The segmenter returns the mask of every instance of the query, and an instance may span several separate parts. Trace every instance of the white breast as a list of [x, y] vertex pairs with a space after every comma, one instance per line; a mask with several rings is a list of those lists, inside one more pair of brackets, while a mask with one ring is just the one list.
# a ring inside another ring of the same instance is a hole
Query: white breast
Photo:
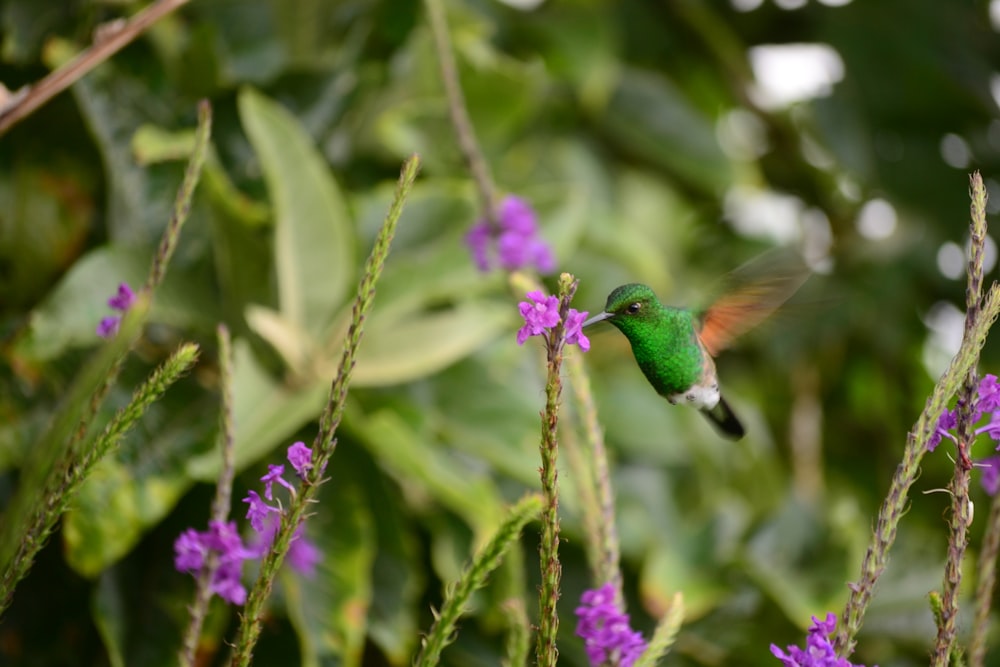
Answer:
[[673, 404], [682, 404], [701, 409], [712, 409], [717, 405], [720, 399], [720, 391], [717, 381], [707, 385], [694, 385], [684, 392], [671, 395], [667, 397], [669, 402]]

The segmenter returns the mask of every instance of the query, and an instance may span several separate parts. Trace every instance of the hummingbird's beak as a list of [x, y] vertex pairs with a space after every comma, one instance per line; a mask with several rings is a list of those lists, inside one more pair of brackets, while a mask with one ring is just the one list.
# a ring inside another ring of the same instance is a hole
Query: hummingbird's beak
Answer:
[[597, 323], [601, 321], [605, 320], [611, 317], [613, 313], [602, 312], [587, 320], [583, 323], [581, 329]]

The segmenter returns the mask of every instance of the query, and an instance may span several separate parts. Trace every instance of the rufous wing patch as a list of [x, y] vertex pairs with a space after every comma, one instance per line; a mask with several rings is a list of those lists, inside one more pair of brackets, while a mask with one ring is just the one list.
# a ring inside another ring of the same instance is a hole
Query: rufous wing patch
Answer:
[[765, 319], [781, 306], [802, 284], [808, 276], [808, 272], [796, 272], [795, 274], [771, 276], [740, 287], [717, 299], [701, 316], [701, 327], [698, 333], [699, 338], [710, 354], [714, 356], [731, 344], [734, 339], [745, 333]]

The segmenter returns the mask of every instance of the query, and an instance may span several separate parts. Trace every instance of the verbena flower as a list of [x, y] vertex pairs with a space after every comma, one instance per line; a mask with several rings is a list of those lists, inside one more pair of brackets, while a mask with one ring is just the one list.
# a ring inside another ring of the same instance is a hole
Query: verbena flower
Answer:
[[[209, 531], [200, 532], [190, 528], [181, 533], [174, 545], [176, 570], [197, 575], [204, 565], [208, 554], [214, 552], [219, 554], [217, 570], [212, 578], [211, 590], [233, 604], [244, 604], [247, 592], [240, 582], [243, 560], [263, 557], [272, 545], [284, 513], [280, 501], [270, 505], [254, 490], [249, 490], [243, 501], [248, 504], [247, 518], [256, 536], [245, 546], [237, 531], [235, 522], [209, 521]], [[287, 554], [287, 561], [292, 568], [311, 577], [321, 557], [320, 550], [304, 535], [304, 524], [300, 524], [295, 532]], [[268, 472], [261, 479], [265, 486], [265, 498], [274, 501], [274, 483], [286, 488], [292, 496], [297, 489], [283, 477], [284, 465], [268, 465]], [[312, 466], [311, 459], [312, 451], [300, 441], [287, 448], [288, 461], [301, 477]]]
[[120, 283], [116, 294], [108, 299], [107, 303], [109, 307], [120, 312], [125, 312], [132, 306], [136, 298], [134, 292], [127, 283]]
[[299, 441], [290, 446], [287, 452], [287, 457], [289, 462], [300, 478], [304, 478], [307, 472], [312, 469], [312, 449], [306, 446], [303, 442]]
[[[321, 553], [314, 543], [305, 536], [304, 524], [300, 524], [293, 535], [292, 541], [286, 556], [286, 560], [293, 569], [307, 577], [312, 577], [315, 573], [316, 566], [321, 559]], [[251, 542], [250, 547], [256, 557], [263, 557], [271, 547], [280, 525], [280, 518], [276, 515], [271, 515], [266, 518], [262, 529]]]
[[[995, 375], [987, 374], [980, 381], [973, 399], [971, 418], [973, 424], [977, 424], [985, 417], [988, 421], [974, 428], [972, 432], [974, 438], [984, 433], [996, 444], [996, 449], [1000, 450], [1000, 385]], [[957, 436], [955, 432], [957, 425], [958, 407], [943, 412], [928, 442], [928, 450], [933, 452], [945, 437], [957, 444]], [[1000, 457], [994, 456], [976, 461], [976, 466], [982, 470], [981, 484], [988, 494], [995, 495], [1000, 487], [1000, 471], [997, 467], [1000, 463]]]
[[[980, 381], [973, 399], [971, 419], [973, 424], [980, 422], [984, 415], [989, 415], [989, 422], [976, 428], [973, 430], [974, 437], [986, 432], [993, 441], [1000, 442], [1000, 386], [995, 375], [987, 374]], [[943, 412], [928, 443], [928, 450], [933, 451], [945, 437], [957, 443], [957, 438], [953, 431], [957, 425], [958, 406]]]
[[[560, 305], [558, 297], [552, 296], [547, 296], [540, 291], [533, 291], [526, 294], [527, 301], [518, 303], [520, 313], [526, 324], [519, 329], [517, 336], [518, 345], [523, 345], [527, 338], [537, 335], [545, 335], [561, 321], [559, 310]], [[587, 316], [588, 312], [579, 312], [572, 308], [568, 310], [566, 320], [564, 324], [565, 340], [566, 344], [577, 344], [584, 351], [589, 350], [590, 344], [589, 340], [582, 332], [581, 327]]]
[[540, 237], [535, 213], [528, 203], [514, 195], [503, 198], [497, 213], [497, 229], [493, 229], [487, 220], [480, 220], [470, 228], [465, 240], [472, 253], [474, 261], [479, 269], [485, 272], [494, 268], [494, 256], [498, 265], [507, 270], [514, 270], [531, 265], [543, 274], [554, 272], [556, 266], [555, 257], [549, 245]]
[[820, 621], [814, 615], [807, 635], [806, 648], [802, 649], [797, 646], [787, 646], [787, 653], [772, 643], [770, 649], [773, 655], [783, 662], [785, 667], [865, 667], [861, 665], [855, 665], [845, 658], [838, 657], [829, 638], [836, 628], [837, 619], [834, 613], [828, 613], [825, 621]]
[[628, 615], [621, 611], [615, 601], [615, 590], [612, 584], [608, 583], [596, 589], [585, 591], [581, 597], [581, 605], [574, 610], [578, 618], [576, 634], [584, 640], [586, 652], [591, 663], [596, 667], [612, 662], [620, 667], [631, 667], [647, 647], [641, 633], [630, 628]]
[[262, 500], [257, 492], [253, 490], [248, 490], [248, 496], [242, 500], [249, 504], [248, 510], [246, 516], [254, 530], [260, 532], [264, 530], [265, 520], [271, 512], [281, 513], [281, 508], [269, 505]]
[[991, 496], [995, 496], [1000, 488], [1000, 456], [995, 455], [982, 460], [976, 461], [976, 466], [981, 469], [981, 473], [980, 482], [984, 490]]
[[210, 584], [210, 589], [224, 599], [234, 604], [241, 605], [245, 602], [247, 593], [241, 582], [242, 567], [243, 561], [256, 555], [246, 548], [237, 531], [235, 522], [221, 522], [213, 520], [209, 522], [209, 530], [200, 532], [190, 528], [181, 533], [174, 544], [175, 558], [175, 568], [179, 571], [186, 572], [196, 575], [201, 571], [210, 553], [217, 553], [218, 565]]
[[[256, 492], [251, 490], [243, 501], [249, 504], [247, 517], [259, 537], [254, 542], [257, 556], [263, 556], [272, 545], [284, 512], [279, 502], [277, 506], [270, 505], [264, 502]], [[301, 573], [311, 576], [321, 556], [317, 547], [304, 536], [304, 524], [300, 524], [295, 532], [287, 554], [287, 560], [292, 567]], [[289, 462], [300, 477], [311, 467], [312, 450], [299, 441], [288, 448], [287, 455]], [[265, 485], [265, 497], [269, 500], [273, 500], [273, 485], [276, 483], [286, 488], [293, 497], [296, 493], [296, 488], [283, 477], [284, 465], [269, 465], [267, 474], [260, 478]]]
[[[109, 307], [121, 313], [126, 312], [133, 304], [136, 298], [134, 293], [127, 283], [120, 283], [117, 290], [116, 294], [108, 299], [107, 303]], [[96, 332], [99, 337], [107, 339], [114, 337], [118, 332], [121, 320], [121, 315], [103, 317], [98, 325]]]
[[296, 492], [294, 487], [282, 477], [284, 470], [284, 465], [268, 465], [269, 472], [260, 479], [265, 483], [265, 497], [269, 500], [273, 500], [273, 483], [276, 482], [288, 489], [293, 496]]
[[579, 312], [574, 309], [570, 308], [567, 313], [565, 325], [566, 344], [576, 344], [584, 351], [589, 350], [590, 346], [589, 338], [582, 332], [582, 324], [587, 319], [588, 312]]

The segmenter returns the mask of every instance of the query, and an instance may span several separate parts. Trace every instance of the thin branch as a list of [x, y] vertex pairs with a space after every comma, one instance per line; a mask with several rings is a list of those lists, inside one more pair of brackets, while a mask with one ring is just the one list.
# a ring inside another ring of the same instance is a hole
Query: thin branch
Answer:
[[114, 21], [99, 27], [95, 32], [94, 43], [68, 63], [52, 72], [34, 85], [21, 89], [10, 95], [5, 104], [0, 105], [0, 137], [13, 126], [126, 46], [162, 18], [190, 1], [188, 0], [159, 0], [130, 19]]

